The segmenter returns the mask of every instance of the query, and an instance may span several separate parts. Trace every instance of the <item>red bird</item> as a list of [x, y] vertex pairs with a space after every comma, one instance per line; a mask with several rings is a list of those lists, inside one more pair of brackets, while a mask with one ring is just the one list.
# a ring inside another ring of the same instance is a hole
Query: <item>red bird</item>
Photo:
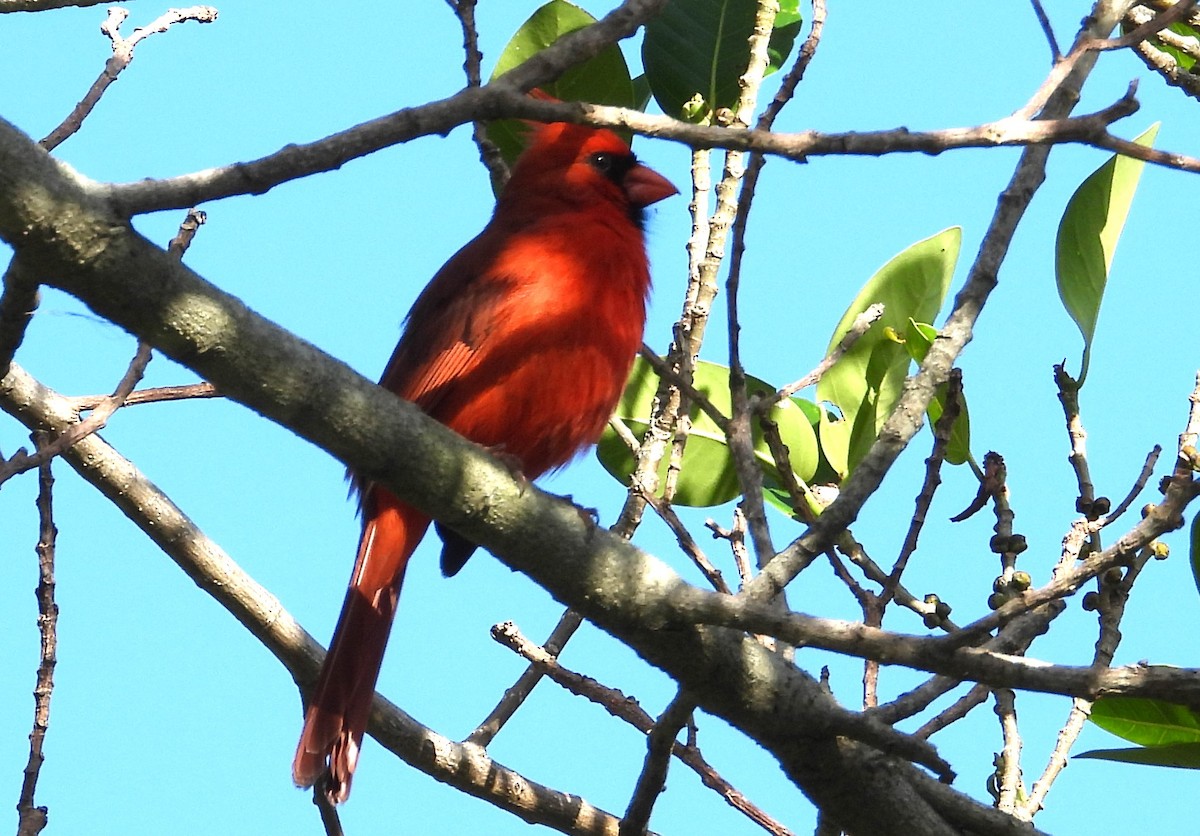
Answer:
[[[642, 337], [650, 279], [643, 235], [643, 209], [677, 192], [665, 178], [638, 162], [626, 143], [611, 131], [555, 122], [537, 128], [500, 196], [488, 226], [441, 268], [415, 302], [380, 384], [467, 438], [515, 459], [529, 479], [561, 466], [597, 440], [620, 395]], [[360, 484], [363, 531], [343, 608], [309, 705], [293, 765], [295, 784], [310, 787], [329, 769], [326, 791], [331, 801], [343, 802], [348, 796], [406, 566], [432, 520], [375, 483]], [[476, 546], [439, 525], [444, 544], [440, 566], [447, 577], [460, 570]]]

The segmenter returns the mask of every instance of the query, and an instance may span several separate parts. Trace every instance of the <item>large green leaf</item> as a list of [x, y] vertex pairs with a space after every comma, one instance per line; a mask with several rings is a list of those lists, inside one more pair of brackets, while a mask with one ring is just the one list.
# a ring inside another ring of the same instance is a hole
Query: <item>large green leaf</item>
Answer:
[[864, 286], [839, 322], [830, 341], [830, 351], [839, 343], [858, 315], [875, 302], [885, 304], [884, 316], [828, 370], [817, 385], [817, 399], [834, 404], [841, 411], [841, 421], [822, 420], [820, 427], [821, 448], [843, 478], [865, 454], [895, 405], [912, 360], [898, 335], [907, 330], [909, 319], [927, 323], [936, 318], [949, 287], [961, 244], [961, 228], [954, 226], [908, 247], [883, 266]]
[[[730, 501], [739, 495], [740, 490], [724, 432], [696, 405], [689, 412], [692, 423], [681, 467], [674, 504], [707, 507]], [[767, 416], [779, 424], [781, 437], [788, 446], [792, 468], [801, 479], [810, 479], [817, 470], [819, 462], [814, 424], [817, 407], [799, 399], [784, 400]], [[637, 437], [641, 438], [647, 430], [652, 403], [660, 383], [659, 377], [642, 358], [637, 358], [615, 416], [624, 422]], [[724, 415], [732, 414], [728, 368], [703, 361], [697, 364], [692, 384]], [[597, 447], [597, 457], [612, 475], [627, 485], [636, 461], [628, 448], [612, 429], [606, 429]], [[777, 486], [781, 480], [766, 444], [756, 426], [754, 435], [756, 455], [764, 470], [764, 479]], [[774, 391], [773, 387], [755, 378], [747, 378], [749, 393]], [[666, 478], [668, 462], [665, 457], [659, 472], [660, 486]]]
[[1121, 749], [1092, 750], [1074, 756], [1081, 759], [1093, 759], [1167, 767], [1200, 769], [1200, 743], [1182, 743], [1163, 746]]
[[[1079, 384], [1085, 380], [1089, 366], [1091, 349], [1100, 307], [1116, 247], [1144, 166], [1143, 161], [1116, 154], [1086, 179], [1071, 197], [1059, 226], [1056, 245], [1056, 277], [1059, 294], [1065, 308], [1080, 329], [1084, 342]], [[1153, 143], [1160, 124], [1156, 123], [1133, 141], [1148, 147]]]
[[[583, 101], [627, 108], [638, 108], [638, 101], [628, 67], [618, 46], [612, 45], [588, 61], [567, 71], [556, 81], [542, 87], [545, 92], [563, 101]], [[494, 79], [522, 63], [567, 34], [590, 25], [596, 20], [589, 13], [565, 0], [551, 0], [534, 12], [512, 37], [500, 55], [492, 75]], [[528, 127], [519, 120], [501, 120], [488, 125], [488, 136], [499, 148], [506, 161], [511, 164], [524, 148]]]
[[[652, 93], [665, 114], [677, 118], [684, 117], [686, 104], [697, 94], [703, 99], [702, 113], [709, 113], [718, 108], [735, 106], [739, 92], [739, 77], [745, 72], [749, 57], [747, 43], [752, 34], [756, 4], [747, 0], [670, 0], [662, 12], [647, 24], [642, 51], [643, 63]], [[799, 0], [782, 0], [769, 46], [769, 73], [779, 68], [786, 60], [801, 26]]]
[[1139, 745], [1157, 747], [1171, 744], [1190, 743], [1200, 744], [1200, 713], [1186, 706], [1148, 698], [1113, 696], [1099, 698], [1093, 705], [1090, 718], [1093, 723], [1115, 735]]
[[[969, 415], [964, 394], [960, 401], [960, 412], [953, 424], [945, 455], [946, 460], [955, 465], [963, 464], [970, 460], [970, 430]], [[905, 346], [911, 358], [917, 363], [922, 362], [937, 335], [937, 329], [930, 325], [916, 322], [910, 318], [905, 334]], [[938, 388], [934, 398], [930, 403], [927, 411], [930, 421], [930, 427], [940, 419], [945, 408], [947, 385], [942, 383]]]
[[1097, 750], [1084, 753], [1077, 757], [1176, 767], [1200, 768], [1200, 713], [1188, 707], [1153, 699], [1128, 697], [1103, 697], [1094, 703], [1090, 718], [1092, 722], [1109, 732], [1142, 747], [1137, 749]]

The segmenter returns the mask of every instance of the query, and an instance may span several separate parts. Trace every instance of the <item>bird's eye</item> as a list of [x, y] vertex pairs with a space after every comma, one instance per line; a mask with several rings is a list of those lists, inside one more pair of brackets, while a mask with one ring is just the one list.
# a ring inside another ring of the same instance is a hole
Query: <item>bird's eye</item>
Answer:
[[587, 158], [588, 163], [598, 172], [608, 180], [619, 185], [626, 174], [637, 163], [632, 154], [625, 154], [610, 152], [595, 152]]
[[600, 152], [592, 155], [589, 159], [590, 164], [600, 172], [606, 176], [610, 176], [616, 172], [618, 161], [615, 155], [608, 153]]

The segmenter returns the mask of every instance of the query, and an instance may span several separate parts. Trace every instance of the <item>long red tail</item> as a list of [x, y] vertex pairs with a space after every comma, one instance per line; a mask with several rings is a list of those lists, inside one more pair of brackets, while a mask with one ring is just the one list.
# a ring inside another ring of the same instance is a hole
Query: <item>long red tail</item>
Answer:
[[306, 713], [305, 723], [293, 763], [293, 779], [299, 787], [313, 786], [329, 764], [331, 776], [327, 794], [336, 804], [346, 800], [370, 711], [370, 707], [408, 560], [430, 524], [430, 519], [381, 488], [371, 487], [364, 499], [364, 525], [356, 562], [339, 620]]

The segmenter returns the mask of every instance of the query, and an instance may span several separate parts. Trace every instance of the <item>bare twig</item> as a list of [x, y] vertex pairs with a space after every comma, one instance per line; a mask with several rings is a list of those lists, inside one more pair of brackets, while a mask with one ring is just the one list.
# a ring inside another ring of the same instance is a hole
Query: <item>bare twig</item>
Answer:
[[[48, 458], [39, 467], [39, 491], [36, 504], [39, 513], [40, 529], [38, 544], [39, 579], [36, 591], [40, 639], [40, 658], [33, 695], [35, 704], [33, 727], [30, 737], [30, 751], [17, 807], [19, 818], [17, 836], [36, 836], [47, 825], [48, 811], [45, 806], [37, 807], [33, 801], [43, 759], [43, 743], [48, 729], [50, 704], [53, 687], [53, 675], [57, 659], [57, 627], [58, 607], [55, 601], [55, 544], [57, 531], [53, 518], [52, 487], [54, 481]], [[49, 433], [35, 432], [33, 437], [37, 448], [49, 442]]]
[[1088, 48], [1098, 50], [1114, 50], [1130, 47], [1155, 35], [1172, 24], [1183, 19], [1192, 9], [1195, 4], [1196, 0], [1180, 0], [1166, 10], [1157, 15], [1152, 19], [1140, 25], [1131, 31], [1117, 38], [1100, 39], [1091, 43]]
[[[972, 710], [986, 701], [991, 692], [989, 686], [976, 684], [967, 693], [946, 709], [925, 723], [914, 732], [914, 736], [925, 739], [966, 716]], [[947, 682], [954, 681], [946, 678]]]
[[[200, 399], [222, 397], [213, 384], [206, 382], [173, 386], [155, 387], [132, 391], [124, 401], [124, 406], [192, 399]], [[113, 396], [111, 395], [89, 395], [70, 398], [75, 409], [80, 412], [94, 409]]]
[[[463, 68], [468, 89], [481, 87], [481, 68], [483, 56], [479, 49], [479, 41], [475, 18], [476, 0], [446, 0], [459, 22], [463, 36], [464, 63]], [[509, 169], [498, 148], [487, 136], [487, 123], [481, 120], [474, 120], [472, 127], [472, 138], [478, 149], [480, 158], [488, 172], [494, 190], [498, 193], [508, 180]]]
[[721, 572], [711, 561], [699, 546], [670, 504], [665, 502], [654, 496], [645, 496], [644, 498], [671, 530], [684, 553], [690, 558], [716, 591], [728, 594], [732, 593]]
[[876, 303], [871, 305], [856, 317], [850, 328], [840, 341], [816, 367], [803, 377], [781, 388], [770, 396], [757, 396], [752, 398], [752, 408], [758, 414], [764, 414], [775, 404], [818, 382], [829, 368], [841, 358], [873, 324], [881, 318], [884, 312], [884, 304]]
[[944, 401], [943, 413], [935, 423], [933, 428], [934, 440], [930, 455], [926, 461], [925, 478], [915, 503], [915, 509], [904, 543], [880, 595], [880, 606], [885, 606], [891, 601], [910, 558], [917, 548], [918, 539], [935, 492], [941, 481], [940, 473], [955, 421], [961, 412], [962, 394], [962, 382], [961, 371], [957, 368], [951, 370]]
[[1013, 813], [1020, 797], [1024, 795], [1024, 788], [1021, 777], [1020, 759], [1022, 744], [1019, 731], [1015, 704], [1016, 694], [1010, 689], [997, 689], [993, 692], [995, 700], [995, 712], [1000, 722], [1002, 732], [1003, 748], [997, 759], [996, 767], [993, 776], [996, 784], [997, 808], [1008, 813]]
[[655, 801], [665, 789], [670, 760], [679, 731], [690, 722], [695, 704], [680, 691], [659, 717], [647, 734], [647, 753], [633, 793], [621, 823], [620, 836], [640, 836], [646, 832]]
[[1052, 63], [1057, 63], [1061, 58], [1061, 51], [1057, 42], [1052, 26], [1040, 0], [1032, 0], [1032, 5], [1036, 16], [1050, 47]]
[[[540, 668], [558, 684], [575, 694], [596, 702], [611, 714], [647, 734], [655, 727], [655, 721], [637, 703], [620, 692], [606, 687], [596, 681], [564, 668], [555, 659], [524, 637], [514, 625], [504, 624], [493, 627], [493, 637]], [[786, 834], [787, 830], [746, 799], [744, 795], [726, 781], [705, 761], [698, 748], [692, 744], [684, 745], [673, 741], [673, 753], [699, 775], [705, 786], [715, 790], [731, 805], [774, 834]]]
[[52, 441], [40, 447], [31, 455], [20, 449], [7, 461], [0, 464], [0, 484], [14, 476], [32, 469], [60, 454], [83, 438], [102, 429], [110, 417], [123, 403], [125, 399], [142, 376], [151, 357], [150, 344], [139, 342], [138, 348], [125, 373], [112, 394], [96, 406], [89, 417], [75, 424]]
[[167, 248], [168, 252], [181, 260], [194, 238], [200, 226], [207, 222], [207, 213], [194, 207], [187, 210], [184, 221], [182, 222], [176, 235], [170, 242]]
[[[485, 720], [465, 739], [464, 743], [486, 748], [526, 699], [543, 676], [543, 668], [531, 663], [514, 684], [506, 690], [502, 698]], [[566, 610], [541, 648], [549, 658], [557, 658], [566, 643], [582, 624], [583, 618], [571, 610]]]
[[101, 30], [112, 42], [113, 55], [108, 59], [102, 72], [85, 95], [63, 122], [41, 141], [41, 146], [50, 152], [81, 128], [83, 122], [93, 110], [107, 89], [133, 60], [134, 48], [140, 41], [153, 34], [166, 31], [172, 25], [190, 20], [208, 24], [216, 20], [218, 13], [215, 8], [207, 6], [194, 6], [186, 8], [170, 10], [146, 26], [137, 28], [128, 39], [121, 36], [119, 29], [129, 12], [119, 7], [109, 8], [107, 20], [101, 25]]

